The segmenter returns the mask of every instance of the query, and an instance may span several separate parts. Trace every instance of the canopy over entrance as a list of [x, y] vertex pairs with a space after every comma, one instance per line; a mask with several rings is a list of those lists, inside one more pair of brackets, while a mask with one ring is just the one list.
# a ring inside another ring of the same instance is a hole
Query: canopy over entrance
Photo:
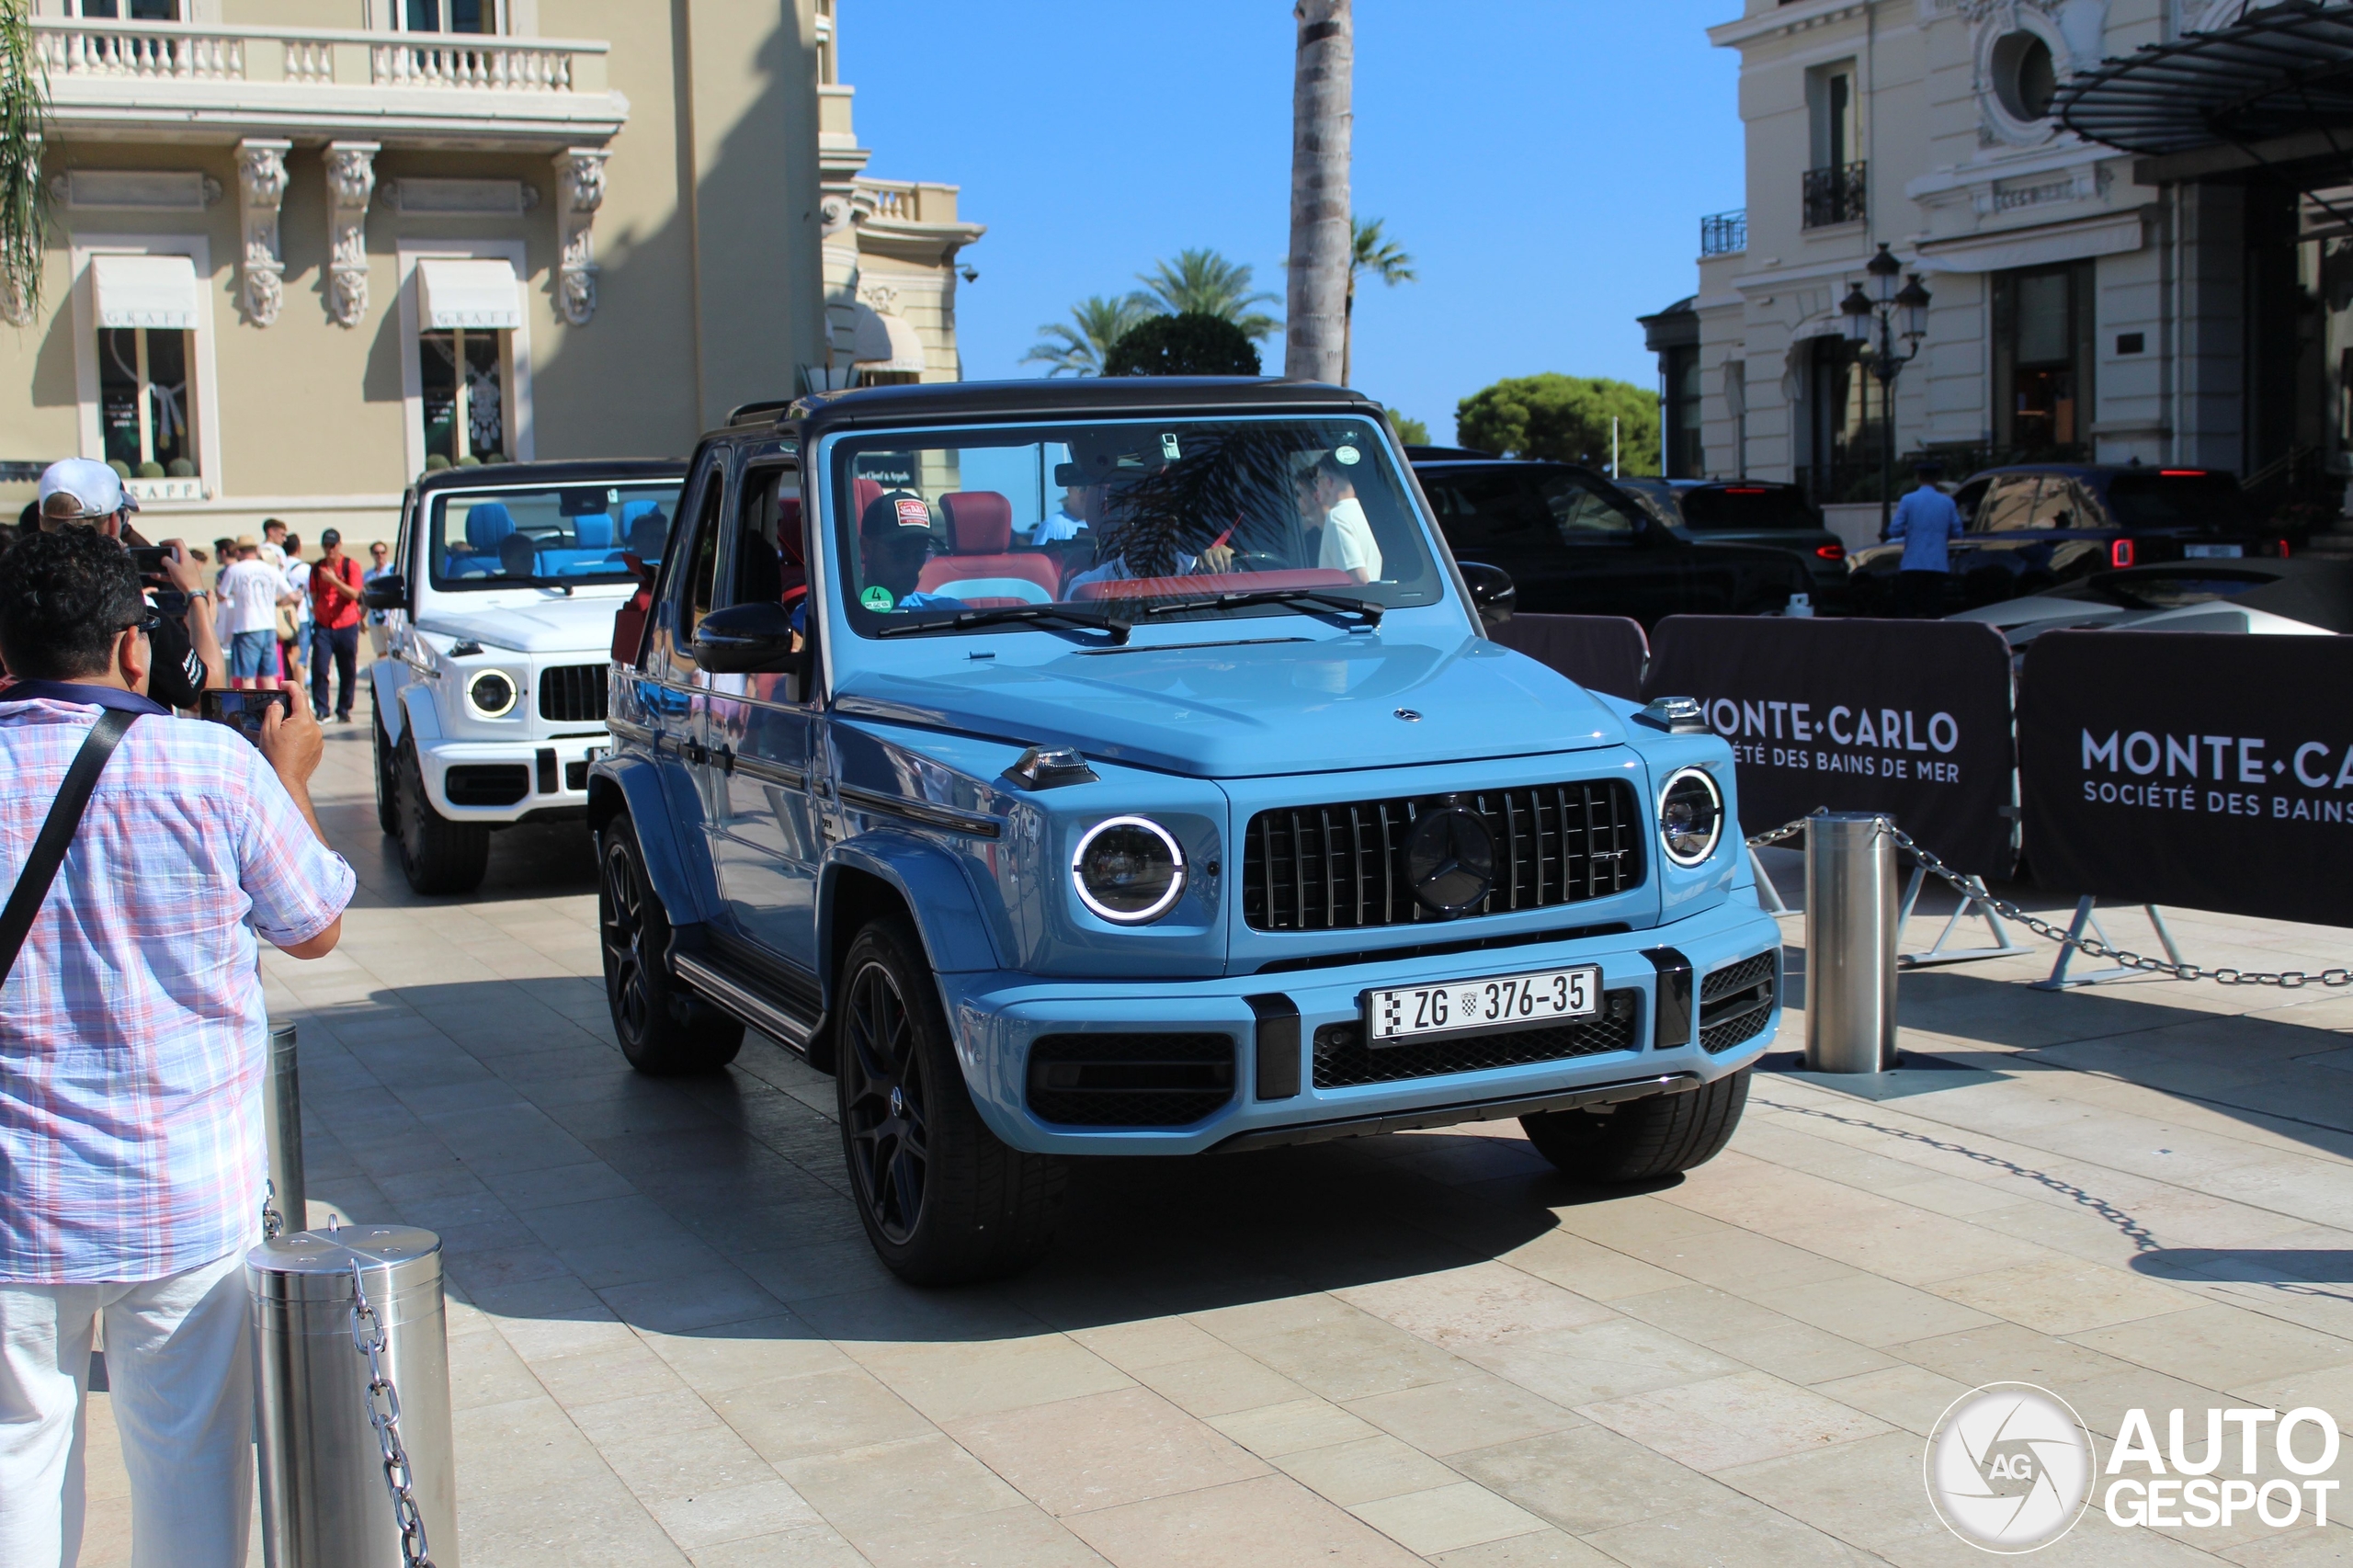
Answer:
[[2316, 153], [2353, 158], [2353, 7], [2343, 1], [2290, 0], [2249, 12], [2230, 27], [2148, 46], [2068, 82], [2058, 92], [2052, 110], [2061, 123], [2088, 140], [2154, 157], [2224, 145], [2242, 149], [2260, 164], [2276, 161], [2260, 152], [2261, 144], [2312, 132]]

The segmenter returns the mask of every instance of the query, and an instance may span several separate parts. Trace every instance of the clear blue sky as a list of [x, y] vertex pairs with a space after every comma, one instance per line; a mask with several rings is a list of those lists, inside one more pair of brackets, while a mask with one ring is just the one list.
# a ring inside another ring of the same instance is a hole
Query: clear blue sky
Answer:
[[[1550, 370], [1655, 382], [1635, 318], [1694, 290], [1699, 218], [1743, 203], [1735, 55], [1708, 46], [1703, 28], [1740, 14], [1739, 0], [1358, 0], [1353, 190], [1357, 212], [1381, 218], [1418, 263], [1419, 282], [1359, 293], [1353, 377], [1359, 387], [1450, 440], [1456, 402], [1500, 377]], [[842, 76], [857, 86], [856, 122], [874, 176], [959, 183], [963, 214], [989, 230], [963, 256], [982, 276], [959, 290], [960, 335], [968, 378], [1039, 375], [1020, 357], [1077, 298], [1133, 289], [1133, 275], [1187, 246], [1210, 245], [1256, 267], [1260, 283], [1280, 297], [1287, 242], [1293, 19], [1286, 0], [1022, 0], [1012, 6], [945, 0], [843, 0]], [[1260, 346], [1270, 373], [1280, 369], [1279, 337]]]

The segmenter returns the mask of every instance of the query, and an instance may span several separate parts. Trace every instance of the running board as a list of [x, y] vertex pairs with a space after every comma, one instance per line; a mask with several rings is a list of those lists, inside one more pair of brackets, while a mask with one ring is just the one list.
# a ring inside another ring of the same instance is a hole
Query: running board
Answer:
[[820, 1020], [810, 1018], [775, 1002], [694, 953], [674, 952], [671, 961], [679, 977], [703, 996], [750, 1027], [771, 1036], [797, 1053], [806, 1057]]
[[1703, 1085], [1695, 1074], [1680, 1073], [1532, 1096], [1521, 1096], [1407, 1111], [1256, 1130], [1235, 1134], [1212, 1146], [1207, 1153], [1235, 1153], [1336, 1139], [1441, 1127], [1468, 1121], [1512, 1119], [1527, 1115], [1616, 1104], [1662, 1095], [1692, 1092]]

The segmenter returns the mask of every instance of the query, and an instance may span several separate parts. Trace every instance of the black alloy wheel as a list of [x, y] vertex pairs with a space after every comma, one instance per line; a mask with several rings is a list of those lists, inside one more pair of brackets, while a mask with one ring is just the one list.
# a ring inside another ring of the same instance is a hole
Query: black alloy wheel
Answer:
[[849, 979], [836, 1060], [851, 1173], [862, 1205], [887, 1242], [903, 1246], [914, 1236], [921, 1218], [929, 1173], [926, 1088], [906, 1003], [889, 970], [881, 961], [870, 961]]
[[389, 737], [380, 708], [372, 717], [374, 777], [377, 817], [381, 830], [388, 837], [401, 832], [398, 800], [398, 780], [395, 767], [395, 750]]
[[598, 919], [599, 943], [610, 1015], [618, 1041], [631, 1067], [652, 1075], [674, 1075], [715, 1071], [734, 1059], [741, 1048], [745, 1026], [689, 994], [669, 974], [665, 961], [672, 928], [651, 885], [631, 821], [626, 815], [616, 818], [601, 834]]

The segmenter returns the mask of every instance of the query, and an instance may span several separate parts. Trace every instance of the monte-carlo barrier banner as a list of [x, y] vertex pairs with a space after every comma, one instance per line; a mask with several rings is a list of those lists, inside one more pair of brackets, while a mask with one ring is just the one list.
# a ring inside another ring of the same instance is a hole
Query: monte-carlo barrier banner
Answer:
[[2013, 869], [2010, 653], [1998, 631], [1978, 623], [1692, 616], [1666, 618], [1654, 631], [1644, 696], [1692, 696], [1703, 704], [1710, 726], [1734, 747], [1742, 826], [1752, 834], [1823, 808], [1884, 812], [1921, 844], [1960, 869], [1998, 879]]
[[2334, 925], [2353, 923], [2344, 872], [2353, 862], [2353, 638], [2053, 631], [2030, 642], [2022, 669], [2018, 737], [2026, 852], [2039, 885], [2071, 893]]

